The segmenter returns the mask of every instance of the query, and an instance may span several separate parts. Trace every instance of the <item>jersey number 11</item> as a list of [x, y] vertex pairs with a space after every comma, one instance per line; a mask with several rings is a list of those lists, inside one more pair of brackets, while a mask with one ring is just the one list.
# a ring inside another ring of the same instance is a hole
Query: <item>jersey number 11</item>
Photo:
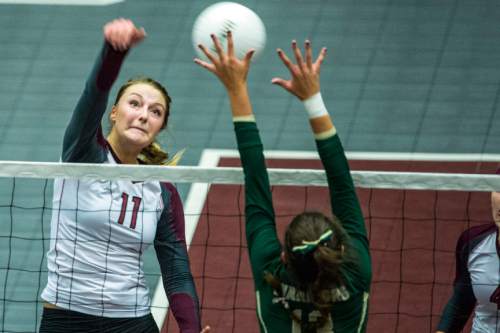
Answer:
[[[131, 220], [130, 227], [131, 229], [135, 229], [136, 226], [137, 216], [141, 202], [142, 198], [134, 196], [132, 198], [133, 203], [133, 207]], [[122, 203], [121, 207], [120, 214], [118, 221], [119, 224], [123, 224], [124, 222], [129, 195], [123, 191], [122, 196]]]

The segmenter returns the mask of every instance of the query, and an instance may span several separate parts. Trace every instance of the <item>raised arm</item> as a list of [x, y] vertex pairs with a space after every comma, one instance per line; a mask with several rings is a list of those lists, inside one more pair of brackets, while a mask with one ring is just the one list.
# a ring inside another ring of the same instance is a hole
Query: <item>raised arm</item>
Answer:
[[210, 62], [205, 62], [199, 59], [195, 59], [196, 63], [215, 74], [223, 84], [228, 94], [234, 123], [238, 147], [245, 176], [245, 203], [246, 235], [253, 273], [257, 284], [263, 281], [263, 271], [270, 262], [279, 257], [281, 246], [276, 233], [275, 218], [268, 176], [263, 153], [263, 148], [253, 113], [247, 89], [247, 76], [254, 50], [250, 50], [243, 59], [238, 59], [234, 54], [232, 35], [229, 31], [227, 38], [227, 52], [224, 51], [218, 39], [212, 36], [217, 54], [213, 54], [203, 45], [199, 46], [206, 55]]
[[123, 61], [129, 49], [144, 39], [145, 35], [144, 29], [138, 29], [130, 20], [122, 19], [117, 19], [106, 24], [103, 29], [104, 38], [105, 42], [99, 54], [80, 98], [74, 110], [69, 123], [66, 129], [63, 142], [62, 161], [67, 162], [101, 162], [105, 158], [101, 149], [104, 139], [101, 130], [101, 121], [106, 109], [110, 89], [117, 77]]
[[350, 242], [358, 257], [358, 267], [354, 274], [360, 274], [358, 280], [364, 284], [358, 287], [367, 288], [371, 277], [371, 267], [367, 235], [362, 212], [351, 176], [349, 166], [342, 146], [331, 118], [323, 102], [320, 90], [320, 69], [326, 54], [326, 49], [322, 48], [317, 58], [313, 60], [311, 43], [306, 40], [304, 45], [305, 59], [295, 41], [292, 42], [292, 49], [295, 59], [295, 63], [290, 60], [282, 49], [277, 50], [278, 55], [290, 73], [291, 79], [273, 78], [272, 83], [280, 86], [298, 98], [303, 103], [308, 116], [310, 125], [316, 140], [317, 149], [326, 172], [329, 187], [332, 211], [340, 221], [343, 227], [350, 236]]

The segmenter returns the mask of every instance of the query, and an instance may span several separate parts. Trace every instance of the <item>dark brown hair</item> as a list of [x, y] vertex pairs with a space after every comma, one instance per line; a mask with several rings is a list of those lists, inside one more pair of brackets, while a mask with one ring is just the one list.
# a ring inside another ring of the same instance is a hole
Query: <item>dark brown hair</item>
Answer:
[[[299, 289], [303, 290], [321, 314], [316, 322], [302, 323], [301, 319], [290, 312], [292, 319], [308, 330], [315, 331], [326, 324], [332, 304], [330, 293], [325, 291], [343, 286], [343, 280], [340, 273], [340, 265], [345, 261], [346, 255], [344, 248], [347, 242], [347, 234], [337, 219], [331, 219], [322, 213], [318, 212], [304, 212], [294, 217], [285, 232], [285, 253], [287, 260], [287, 269], [298, 283]], [[308, 251], [293, 251], [294, 247], [304, 245], [303, 241], [316, 241], [330, 229], [333, 235]], [[267, 272], [264, 279], [280, 294], [281, 292], [281, 281]]]

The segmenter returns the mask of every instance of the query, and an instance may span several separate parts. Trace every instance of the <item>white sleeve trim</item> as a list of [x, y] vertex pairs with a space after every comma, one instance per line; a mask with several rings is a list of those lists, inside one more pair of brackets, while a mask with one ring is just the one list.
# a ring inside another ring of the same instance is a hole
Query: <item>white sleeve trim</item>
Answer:
[[233, 117], [233, 122], [255, 122], [256, 120], [254, 115], [252, 114], [253, 115], [241, 116], [237, 116]]
[[314, 136], [316, 140], [323, 140], [335, 136], [337, 132], [335, 127], [330, 128], [332, 129], [319, 133], [315, 133]]

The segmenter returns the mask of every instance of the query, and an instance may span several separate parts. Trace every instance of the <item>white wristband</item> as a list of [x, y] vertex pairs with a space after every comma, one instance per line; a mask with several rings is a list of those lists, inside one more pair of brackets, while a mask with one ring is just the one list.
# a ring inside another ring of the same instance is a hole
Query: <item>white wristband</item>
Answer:
[[328, 115], [328, 112], [325, 106], [320, 92], [319, 92], [314, 95], [303, 101], [304, 106], [308, 114], [309, 119], [315, 118], [323, 116]]

